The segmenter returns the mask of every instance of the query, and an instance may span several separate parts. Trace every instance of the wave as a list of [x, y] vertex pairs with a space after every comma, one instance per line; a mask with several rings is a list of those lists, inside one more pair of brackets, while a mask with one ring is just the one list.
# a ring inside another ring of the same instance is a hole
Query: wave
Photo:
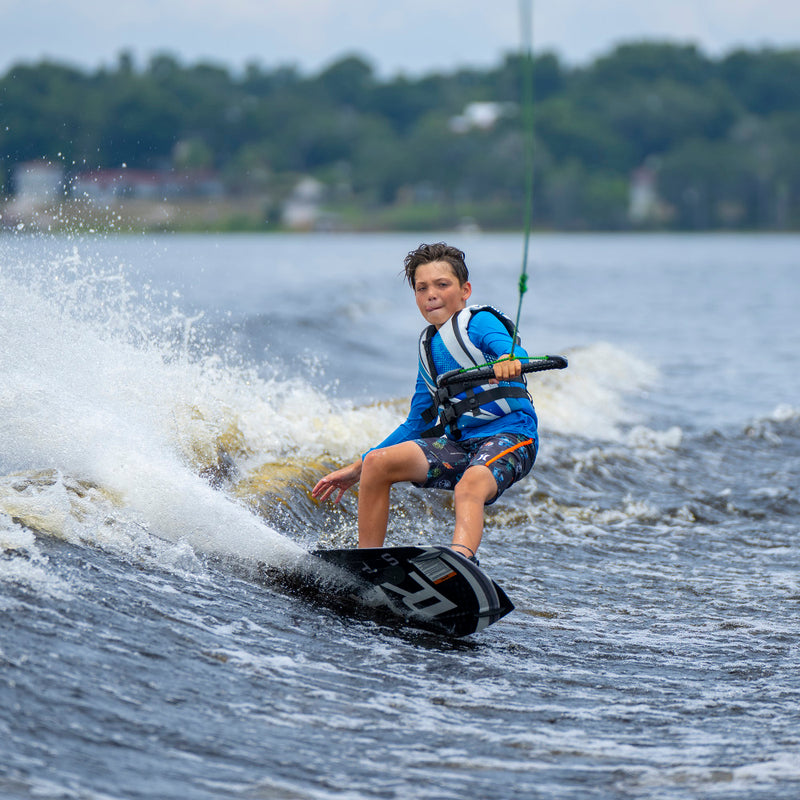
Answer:
[[[27, 553], [29, 565], [35, 565], [35, 547], [20, 531], [34, 531], [75, 543], [97, 546], [135, 558], [155, 558], [169, 568], [195, 569], [197, 555], [229, 556], [274, 565], [296, 561], [310, 543], [349, 544], [355, 539], [355, 498], [347, 497], [340, 507], [320, 506], [310, 499], [309, 490], [326, 471], [349, 461], [381, 439], [406, 417], [407, 397], [363, 406], [341, 399], [299, 377], [269, 376], [205, 337], [199, 316], [181, 313], [145, 286], [133, 287], [122, 264], [96, 265], [75, 246], [70, 252], [50, 254], [38, 263], [4, 265], [0, 278], [4, 308], [0, 323], [0, 438], [0, 516], [5, 552]], [[659, 452], [676, 445], [681, 431], [649, 431], [626, 406], [626, 398], [645, 391], [659, 378], [654, 367], [610, 344], [596, 343], [569, 351], [570, 369], [533, 376], [530, 385], [547, 443], [541, 460], [558, 468], [566, 442], [585, 469], [608, 447]], [[408, 489], [398, 512], [412, 533], [432, 516], [448, 517], [447, 501]], [[596, 442], [594, 447], [575, 448], [575, 440]]]
[[[44, 486], [35, 476], [42, 469], [66, 476], [63, 491], [78, 484], [96, 486], [124, 512], [129, 525], [137, 525], [170, 542], [187, 542], [198, 551], [275, 561], [295, 557], [301, 548], [262, 522], [233, 497], [213, 490], [201, 476], [210, 447], [216, 451], [226, 443], [237, 405], [279, 394], [263, 385], [261, 398], [241, 397], [248, 376], [233, 376], [213, 355], [194, 362], [173, 338], [173, 317], [158, 319], [153, 310], [131, 304], [132, 289], [120, 278], [111, 303], [93, 289], [110, 287], [113, 275], [84, 275], [78, 270], [66, 281], [62, 263], [48, 274], [61, 280], [29, 286], [4, 274], [0, 286], [5, 308], [0, 323], [0, 374], [4, 375], [0, 398], [0, 435], [4, 444], [0, 460], [5, 472], [31, 472], [33, 485]], [[287, 446], [287, 425], [274, 430], [275, 447]], [[46, 511], [54, 506], [54, 492], [36, 491]], [[90, 539], [100, 527], [84, 522], [81, 527]], [[42, 526], [40, 518], [30, 526], [54, 533], [52, 524]], [[69, 538], [68, 526], [62, 526], [61, 534]], [[292, 387], [283, 386], [282, 394], [291, 393]], [[15, 508], [10, 516], [23, 518]]]
[[535, 374], [528, 383], [543, 430], [565, 435], [576, 435], [594, 439], [617, 440], [622, 438], [626, 429], [640, 419], [625, 402], [626, 398], [652, 387], [658, 381], [658, 371], [654, 366], [619, 348], [604, 342], [598, 342], [584, 347], [569, 349], [564, 352], [570, 362], [567, 370]]

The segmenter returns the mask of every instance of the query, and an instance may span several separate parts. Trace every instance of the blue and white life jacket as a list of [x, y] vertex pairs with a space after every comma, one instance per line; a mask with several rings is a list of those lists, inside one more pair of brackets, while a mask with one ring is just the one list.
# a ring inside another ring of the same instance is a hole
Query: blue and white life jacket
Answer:
[[[419, 365], [424, 380], [432, 396], [433, 404], [422, 416], [425, 423], [439, 422], [423, 432], [422, 436], [428, 437], [446, 434], [458, 440], [463, 431], [502, 417], [514, 411], [530, 409], [530, 400], [523, 377], [515, 381], [496, 384], [487, 383], [469, 387], [440, 387], [437, 383], [438, 372], [432, 354], [432, 341], [437, 329], [432, 324], [421, 333], [419, 344]], [[477, 312], [486, 311], [492, 313], [507, 329], [511, 337], [515, 337], [515, 327], [512, 321], [498, 310], [486, 305], [472, 305], [456, 313], [438, 329], [441, 340], [447, 351], [460, 367], [467, 368], [485, 364], [493, 359], [493, 355], [485, 353], [473, 344], [468, 335], [468, 323]]]

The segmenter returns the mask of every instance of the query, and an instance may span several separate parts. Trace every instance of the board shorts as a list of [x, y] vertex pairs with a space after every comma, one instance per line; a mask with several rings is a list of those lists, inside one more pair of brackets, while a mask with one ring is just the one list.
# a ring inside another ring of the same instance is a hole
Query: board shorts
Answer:
[[417, 487], [453, 489], [469, 466], [486, 465], [491, 471], [498, 487], [497, 494], [485, 504], [490, 506], [514, 483], [526, 476], [533, 466], [537, 454], [535, 440], [522, 434], [500, 434], [491, 437], [473, 438], [455, 441], [446, 437], [417, 439], [413, 440], [423, 451], [430, 466], [425, 483], [413, 483]]

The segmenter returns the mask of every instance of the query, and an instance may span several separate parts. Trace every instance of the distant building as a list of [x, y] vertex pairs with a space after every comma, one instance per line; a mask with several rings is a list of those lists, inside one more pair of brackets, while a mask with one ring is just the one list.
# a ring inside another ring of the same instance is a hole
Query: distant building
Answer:
[[124, 198], [147, 200], [164, 200], [183, 197], [221, 197], [224, 193], [224, 186], [217, 173], [211, 170], [190, 170], [184, 171], [162, 170], [144, 170], [122, 168], [118, 169], [101, 169], [79, 174], [72, 180], [72, 196], [77, 199], [85, 199], [96, 203], [111, 202]]
[[72, 193], [74, 198], [100, 203], [112, 202], [124, 197], [131, 197], [156, 200], [163, 198], [161, 172], [139, 170], [117, 169], [99, 169], [94, 171], [77, 174], [72, 183]]
[[15, 206], [19, 210], [40, 208], [52, 203], [62, 196], [64, 184], [64, 171], [62, 167], [45, 161], [32, 161], [19, 164], [13, 169], [14, 199]]
[[465, 133], [474, 129], [491, 130], [500, 118], [507, 116], [515, 110], [515, 106], [510, 103], [486, 102], [472, 102], [465, 107], [461, 115], [451, 118], [449, 125], [451, 130], [455, 133]]
[[646, 163], [632, 173], [629, 189], [629, 205], [628, 214], [630, 221], [636, 224], [645, 224], [651, 222], [658, 221], [662, 215], [661, 203], [657, 191], [656, 169]]
[[282, 213], [282, 221], [288, 228], [300, 230], [309, 230], [316, 227], [320, 214], [320, 207], [324, 197], [324, 184], [312, 177], [306, 176], [297, 183], [283, 206]]

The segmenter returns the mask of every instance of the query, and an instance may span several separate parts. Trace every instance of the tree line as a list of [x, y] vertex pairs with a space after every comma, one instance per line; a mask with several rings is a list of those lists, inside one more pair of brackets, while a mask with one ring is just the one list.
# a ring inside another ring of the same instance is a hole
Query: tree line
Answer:
[[[441, 227], [469, 218], [484, 228], [519, 228], [523, 225], [525, 127], [520, 107], [527, 59], [510, 53], [493, 69], [462, 68], [416, 77], [379, 78], [369, 62], [357, 55], [346, 55], [315, 74], [305, 75], [290, 65], [267, 70], [254, 62], [237, 71], [212, 63], [183, 64], [171, 54], [158, 54], [141, 67], [125, 52], [114, 66], [88, 70], [50, 61], [12, 66], [0, 80], [0, 193], [12, 194], [14, 165], [39, 158], [61, 164], [71, 174], [105, 168], [216, 170], [230, 195], [259, 194], [277, 203], [302, 176], [312, 176], [324, 187], [327, 206], [352, 226]], [[567, 66], [552, 52], [533, 58], [534, 191], [533, 222], [538, 229], [800, 229], [800, 49], [737, 50], [713, 59], [694, 46], [665, 43], [623, 44], [585, 66]]]

